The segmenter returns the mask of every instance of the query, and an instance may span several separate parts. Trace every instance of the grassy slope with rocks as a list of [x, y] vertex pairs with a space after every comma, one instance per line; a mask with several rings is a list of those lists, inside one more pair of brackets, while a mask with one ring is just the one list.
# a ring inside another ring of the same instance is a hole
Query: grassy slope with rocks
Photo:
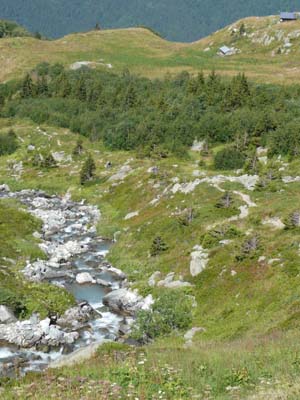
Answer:
[[39, 285], [25, 281], [23, 276], [20, 271], [24, 265], [26, 260], [34, 260], [38, 258], [43, 258], [44, 254], [38, 246], [38, 240], [32, 236], [40, 227], [40, 222], [27, 213], [23, 206], [15, 201], [2, 199], [0, 206], [0, 241], [1, 245], [0, 256], [1, 261], [0, 274], [0, 303], [10, 307], [22, 318], [31, 316], [33, 312], [38, 312], [43, 316], [47, 316], [48, 312], [52, 310], [56, 310], [62, 312], [73, 304], [74, 300], [71, 296], [60, 289], [46, 284]]
[[[82, 137], [85, 153], [68, 162], [79, 136], [65, 129], [48, 126], [38, 127], [28, 120], [1, 119], [0, 133], [7, 133], [12, 127], [17, 135], [19, 146], [14, 154], [0, 157], [0, 183], [7, 183], [13, 191], [25, 188], [43, 189], [50, 193], [64, 194], [69, 190], [74, 200], [86, 199], [100, 208], [102, 217], [97, 230], [101, 236], [118, 238], [109, 255], [110, 262], [127, 273], [131, 282], [144, 295], [151, 293], [157, 298], [167, 289], [149, 287], [148, 280], [155, 271], [160, 271], [162, 280], [171, 272], [191, 286], [179, 290], [195, 299], [197, 305], [192, 310], [192, 327], [205, 328], [196, 334], [189, 346], [185, 346], [184, 332], [174, 332], [171, 336], [160, 338], [150, 345], [136, 350], [120, 344], [106, 345], [89, 361], [77, 366], [48, 371], [46, 375], [30, 375], [19, 381], [10, 381], [0, 387], [2, 398], [9, 400], [17, 398], [50, 399], [107, 399], [111, 398], [174, 399], [225, 399], [298, 399], [300, 391], [299, 374], [299, 245], [299, 228], [283, 229], [281, 225], [299, 205], [300, 182], [284, 183], [279, 176], [268, 185], [249, 190], [242, 184], [228, 181], [215, 184], [205, 182], [189, 186], [186, 194], [181, 191], [187, 186], [173, 186], [219, 175], [236, 177], [244, 172], [215, 170], [212, 156], [224, 146], [216, 146], [205, 155], [190, 151], [185, 159], [139, 159], [134, 152], [107, 151], [100, 142], [93, 143]], [[242, 22], [218, 32], [211, 38], [189, 45], [167, 43], [145, 30], [106, 31], [69, 36], [56, 42], [44, 42], [29, 38], [3, 39], [0, 43], [7, 64], [0, 79], [19, 76], [41, 61], [60, 61], [66, 65], [79, 60], [97, 61], [101, 56], [119, 72], [127, 65], [134, 72], [141, 72], [147, 60], [151, 63], [143, 73], [154, 76], [191, 67], [192, 71], [214, 67], [228, 74], [243, 69], [257, 80], [282, 81], [297, 80], [297, 38], [289, 40], [293, 45], [277, 54], [279, 46], [283, 48], [284, 36], [274, 40], [274, 31], [297, 34], [299, 22], [281, 25], [271, 18], [244, 20], [246, 36], [237, 37], [230, 32]], [[29, 315], [34, 310], [45, 314], [49, 307], [41, 301], [47, 297], [52, 307], [65, 308], [71, 299], [58, 289], [29, 285], [20, 280], [19, 272], [26, 259], [42, 256], [32, 233], [39, 228], [39, 223], [10, 201], [1, 201], [1, 257], [13, 258], [13, 263], [2, 258], [1, 287], [12, 292], [13, 300], [18, 290]], [[36, 168], [31, 161], [30, 144], [43, 153], [64, 151], [67, 159], [56, 168]], [[274, 158], [259, 169], [265, 174], [270, 169], [281, 170], [281, 175], [299, 176], [300, 160], [296, 156], [292, 161], [286, 158]], [[203, 247], [209, 260], [204, 271], [194, 278], [190, 273], [191, 254], [196, 245]], [[96, 162], [96, 177], [84, 186], [80, 185], [80, 170], [89, 152]], [[241, 53], [229, 58], [218, 58], [214, 54], [221, 43], [242, 49]], [[152, 241], [160, 235], [168, 248], [155, 257], [150, 256]], [[216, 207], [226, 190], [230, 192], [234, 203], [229, 209]], [[131, 168], [127, 176], [119, 180], [109, 180], [125, 165]], [[192, 208], [193, 220], [186, 220]], [[109, 160], [113, 168], [104, 168]]]
[[[218, 399], [245, 398], [249, 389], [263, 391], [270, 383], [275, 392], [292, 383], [288, 393], [298, 392], [297, 383], [294, 379], [298, 372], [297, 344], [299, 321], [299, 245], [297, 230], [276, 229], [272, 224], [262, 224], [269, 218], [279, 217], [283, 221], [299, 202], [299, 183], [285, 184], [279, 180], [264, 190], [249, 191], [241, 184], [226, 182], [215, 187], [206, 183], [200, 184], [190, 193], [173, 193], [171, 189], [177, 180], [181, 183], [195, 180], [195, 170], [212, 177], [221, 173], [213, 168], [211, 155], [205, 156], [190, 151], [188, 159], [141, 160], [128, 152], [107, 152], [101, 144], [82, 139], [85, 153], [90, 152], [96, 161], [97, 170], [95, 179], [82, 187], [79, 182], [79, 173], [85, 154], [49, 170], [38, 170], [28, 161], [31, 157], [28, 145], [47, 151], [63, 151], [70, 156], [78, 137], [67, 130], [44, 126], [39, 129], [27, 121], [1, 120], [1, 132], [7, 132], [12, 126], [19, 139], [20, 146], [14, 154], [0, 157], [0, 181], [9, 184], [12, 190], [27, 188], [38, 188], [53, 193], [65, 193], [68, 189], [76, 201], [84, 198], [101, 209], [102, 218], [98, 228], [101, 235], [111, 237], [119, 230], [118, 239], [109, 256], [111, 262], [126, 272], [133, 284], [143, 294], [152, 293], [158, 297], [162, 289], [149, 287], [148, 280], [154, 271], [161, 271], [163, 278], [170, 272], [195, 286], [181, 290], [195, 297], [197, 305], [193, 310], [192, 326], [205, 328], [205, 332], [197, 333], [190, 348], [185, 349], [182, 333], [158, 341], [143, 350], [148, 361], [146, 365], [135, 363], [136, 351], [125, 348], [103, 349], [106, 361], [105, 368], [98, 366], [103, 354], [80, 366], [49, 373], [47, 378], [52, 382], [59, 382], [59, 387], [51, 386], [52, 396], [58, 398], [90, 396], [89, 392], [99, 380], [99, 390], [111, 390], [111, 384], [115, 383], [126, 392], [133, 385], [132, 392], [141, 398], [153, 398], [159, 390], [166, 391], [165, 398], [191, 398], [190, 385], [198, 393]], [[224, 220], [240, 213], [237, 207], [245, 204], [238, 192], [249, 195], [257, 207], [249, 207], [249, 217], [229, 223], [236, 228], [234, 236], [208, 234], [210, 225], [224, 224]], [[209, 254], [209, 262], [204, 272], [193, 278], [188, 270], [194, 245], [203, 245]], [[44, 394], [39, 377], [29, 377], [20, 382], [20, 398], [51, 398]], [[229, 211], [215, 206], [223, 195], [219, 188], [234, 191], [235, 208]], [[155, 257], [149, 256], [152, 241], [159, 234], [167, 244], [168, 250]], [[296, 175], [300, 167], [297, 158], [289, 164], [284, 159], [275, 161], [279, 168], [285, 168], [284, 175]], [[242, 258], [244, 242], [255, 235], [261, 239], [257, 251]], [[108, 180], [126, 164], [131, 167], [130, 174], [120, 181]], [[182, 224], [181, 218], [186, 208], [194, 208], [194, 220], [188, 225]], [[16, 177], [13, 165], [22, 161], [21, 177]], [[8, 400], [16, 394], [15, 390], [9, 387], [3, 392]], [[153, 165], [158, 165], [158, 175], [148, 171]], [[177, 387], [183, 391], [181, 397], [174, 396]], [[232, 239], [226, 246], [218, 242], [223, 239]], [[83, 379], [81, 387], [75, 384], [79, 375]], [[138, 211], [138, 215], [126, 220], [128, 214]], [[113, 164], [111, 169], [104, 168], [108, 160]], [[224, 175], [237, 176], [232, 170]], [[98, 399], [110, 398], [98, 393]], [[30, 256], [24, 249], [23, 259]]]
[[[128, 67], [131, 72], [150, 77], [161, 77], [168, 73], [174, 74], [184, 70], [194, 73], [201, 71], [210, 71], [214, 69], [225, 75], [235, 75], [237, 71], [246, 73], [250, 77], [260, 82], [290, 83], [299, 81], [299, 66], [300, 60], [297, 48], [299, 44], [300, 21], [285, 23], [280, 23], [278, 16], [273, 17], [257, 17], [247, 18], [221, 30], [212, 35], [197, 42], [187, 44], [171, 42], [162, 39], [146, 29], [136, 28], [96, 31], [85, 33], [72, 34], [60, 39], [53, 41], [38, 40], [33, 38], [7, 38], [0, 41], [0, 47], [2, 66], [0, 73], [0, 80], [4, 81], [8, 79], [22, 76], [26, 70], [30, 70], [40, 62], [45, 61], [53, 63], [60, 62], [67, 66], [78, 61], [89, 61], [98, 63], [98, 68], [108, 68], [100, 64], [111, 64], [114, 71], [119, 72]], [[233, 46], [240, 50], [238, 54], [228, 57], [217, 57], [218, 48], [224, 45]], [[241, 24], [245, 28], [240, 35]]]

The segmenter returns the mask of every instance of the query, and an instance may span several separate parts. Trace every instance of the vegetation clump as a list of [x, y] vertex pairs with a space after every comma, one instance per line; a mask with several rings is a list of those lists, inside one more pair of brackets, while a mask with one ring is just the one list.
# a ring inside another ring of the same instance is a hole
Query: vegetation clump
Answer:
[[19, 83], [14, 86], [1, 85], [1, 115], [5, 117], [28, 117], [38, 124], [47, 123], [70, 129], [93, 140], [102, 140], [109, 150], [136, 150], [141, 156], [162, 159], [175, 155], [186, 158], [188, 148], [193, 144], [195, 137], [205, 142], [210, 148], [214, 145], [225, 145], [215, 156], [215, 168], [222, 170], [238, 168], [242, 168], [251, 153], [252, 160], [247, 165], [255, 172], [257, 163], [253, 150], [258, 146], [268, 144], [270, 155], [281, 153], [296, 157], [300, 143], [297, 118], [297, 90], [287, 89], [283, 92], [280, 87], [251, 84], [242, 73], [227, 81], [221, 79], [214, 71], [207, 78], [201, 73], [196, 77], [184, 72], [170, 79], [152, 80], [132, 75], [127, 71], [120, 75], [102, 71], [84, 69], [77, 71], [68, 71], [58, 64], [41, 63]]
[[146, 342], [160, 336], [168, 335], [175, 330], [183, 330], [189, 327], [192, 321], [191, 304], [191, 299], [182, 292], [177, 290], [175, 290], [170, 292], [166, 291], [161, 292], [158, 299], [154, 303], [152, 311], [139, 311], [137, 317], [137, 322], [132, 335], [135, 339], [142, 342]]
[[285, 223], [285, 227], [286, 229], [290, 229], [299, 228], [300, 226], [300, 211], [296, 210], [298, 211], [294, 211], [291, 213], [289, 215], [285, 220], [284, 223]]
[[14, 22], [5, 20], [0, 20], [0, 38], [13, 37], [31, 36], [31, 35], [26, 29]]
[[78, 139], [72, 153], [75, 156], [79, 156], [83, 154], [84, 150], [83, 146], [83, 142], [82, 139]]
[[232, 194], [230, 192], [226, 192], [220, 199], [217, 203], [216, 206], [218, 208], [230, 208], [232, 207], [234, 202], [233, 199]]
[[216, 169], [222, 170], [239, 169], [243, 167], [246, 159], [244, 155], [237, 149], [231, 146], [232, 147], [226, 147], [222, 150], [219, 151], [215, 156], [214, 161], [214, 165]]
[[0, 156], [7, 155], [14, 153], [17, 150], [18, 146], [17, 137], [14, 131], [12, 129], [5, 133], [0, 135]]
[[91, 155], [89, 155], [87, 159], [85, 161], [82, 167], [80, 174], [80, 184], [83, 185], [88, 181], [89, 181], [94, 177], [95, 169], [96, 171], [96, 166], [94, 161]]
[[152, 243], [150, 250], [150, 255], [153, 257], [158, 255], [168, 250], [168, 246], [167, 245], [164, 241], [161, 236], [156, 236], [158, 237], [155, 237]]

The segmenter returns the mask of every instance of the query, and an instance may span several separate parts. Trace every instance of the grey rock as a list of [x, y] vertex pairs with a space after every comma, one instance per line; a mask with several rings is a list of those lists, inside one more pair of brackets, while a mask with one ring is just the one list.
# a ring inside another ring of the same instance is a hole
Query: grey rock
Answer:
[[18, 321], [17, 320], [15, 316], [11, 310], [6, 306], [4, 305], [0, 305], [0, 322], [1, 324], [5, 324], [10, 323]]
[[150, 309], [152, 304], [153, 304], [153, 300], [151, 295], [146, 297], [145, 299], [141, 296], [135, 291], [124, 289], [118, 289], [110, 293], [103, 297], [103, 304], [107, 306], [112, 311], [118, 314], [125, 315], [135, 315], [136, 312], [141, 309]]
[[10, 192], [10, 189], [8, 185], [7, 184], [3, 184], [1, 185], [0, 186], [0, 192]]
[[78, 326], [86, 323], [95, 315], [95, 311], [93, 309], [89, 304], [85, 303], [82, 303], [84, 304], [74, 307], [73, 307], [65, 312], [57, 321], [57, 325], [61, 327], [77, 328]]
[[96, 283], [96, 281], [92, 276], [91, 274], [87, 272], [83, 272], [76, 275], [76, 281], [78, 284], [95, 283]]
[[155, 287], [157, 281], [161, 276], [161, 272], [159, 271], [155, 271], [157, 272], [154, 272], [151, 276], [148, 281], [148, 285], [151, 287]]
[[198, 275], [205, 269], [207, 265], [209, 260], [208, 257], [208, 253], [204, 250], [202, 246], [198, 245], [200, 246], [195, 246], [192, 253], [191, 252], [190, 272], [193, 277], [197, 276]]

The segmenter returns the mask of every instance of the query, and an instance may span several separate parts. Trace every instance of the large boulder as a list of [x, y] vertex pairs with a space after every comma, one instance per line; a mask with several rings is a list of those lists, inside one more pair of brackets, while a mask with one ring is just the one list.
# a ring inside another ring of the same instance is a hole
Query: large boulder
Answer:
[[13, 313], [8, 307], [4, 305], [0, 305], [0, 323], [2, 324], [6, 324], [14, 322], [18, 321], [17, 320]]
[[96, 283], [96, 281], [91, 274], [87, 272], [83, 272], [76, 275], [76, 282], [79, 284]]
[[118, 289], [110, 293], [103, 297], [103, 304], [107, 306], [110, 310], [118, 314], [125, 315], [135, 315], [136, 312], [142, 309], [150, 309], [153, 302], [152, 296], [150, 295], [144, 298], [137, 293], [137, 291], [133, 291], [125, 289]]
[[85, 324], [90, 320], [91, 320], [95, 313], [94, 309], [88, 304], [87, 303], [83, 303], [79, 305], [69, 309], [57, 320], [57, 324], [61, 327], [76, 328], [77, 330], [78, 326]]
[[193, 252], [191, 253], [190, 272], [193, 277], [194, 277], [200, 274], [206, 267], [209, 261], [208, 254], [203, 248], [202, 246], [198, 245], [193, 248]]

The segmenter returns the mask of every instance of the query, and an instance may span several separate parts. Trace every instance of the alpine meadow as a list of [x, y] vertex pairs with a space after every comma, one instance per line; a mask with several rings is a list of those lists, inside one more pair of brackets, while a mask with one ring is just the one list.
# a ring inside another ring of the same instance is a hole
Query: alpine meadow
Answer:
[[296, 2], [252, 3], [243, 7], [235, 1], [207, 3], [189, 0], [179, 5], [170, 2], [130, 1], [126, 2], [86, 1], [9, 2], [0, 9], [0, 201], [0, 398], [6, 400], [118, 400], [298, 400], [300, 396], [300, 87], [300, 19]]

